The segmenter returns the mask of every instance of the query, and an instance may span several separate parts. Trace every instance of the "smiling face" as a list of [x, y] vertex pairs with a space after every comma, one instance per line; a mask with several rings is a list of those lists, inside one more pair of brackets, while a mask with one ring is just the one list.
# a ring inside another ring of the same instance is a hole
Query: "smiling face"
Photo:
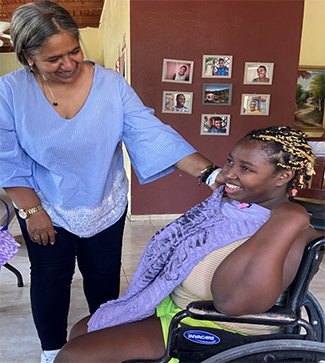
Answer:
[[83, 58], [83, 54], [78, 40], [70, 33], [66, 31], [63, 31], [58, 34], [50, 36], [39, 52], [34, 58], [33, 60], [26, 57], [29, 63], [34, 63], [36, 68], [39, 73], [44, 75], [49, 81], [69, 84], [75, 81], [79, 74], [82, 67]]
[[258, 78], [262, 79], [266, 77], [266, 71], [264, 67], [258, 67], [257, 72]]
[[225, 65], [224, 60], [219, 60], [219, 64], [220, 68], [223, 68]]
[[223, 172], [226, 184], [225, 191], [231, 199], [241, 202], [250, 203], [256, 203], [270, 209], [281, 200], [286, 200], [286, 186], [288, 182], [287, 178], [289, 173], [285, 171], [276, 172], [275, 167], [269, 160], [269, 154], [261, 146], [261, 142], [254, 140], [243, 140], [238, 143], [230, 154], [226, 163], [223, 168]]
[[183, 65], [179, 70], [178, 74], [181, 76], [183, 76], [185, 74], [186, 70], [186, 69]]
[[184, 107], [185, 101], [185, 96], [183, 94], [179, 94], [181, 95], [178, 95], [177, 100], [177, 107], [180, 108]]
[[214, 123], [215, 127], [218, 129], [222, 129], [222, 120], [215, 120]]

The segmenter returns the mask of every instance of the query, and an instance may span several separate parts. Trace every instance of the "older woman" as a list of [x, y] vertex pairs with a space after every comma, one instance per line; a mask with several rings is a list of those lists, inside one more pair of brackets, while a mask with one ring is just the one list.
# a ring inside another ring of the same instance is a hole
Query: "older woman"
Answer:
[[91, 314], [104, 302], [118, 297], [122, 239], [127, 203], [128, 181], [123, 167], [122, 140], [126, 145], [133, 167], [141, 183], [147, 183], [167, 174], [178, 168], [196, 177], [212, 163], [198, 153], [179, 135], [171, 128], [153, 116], [152, 110], [146, 108], [124, 78], [115, 72], [84, 59], [79, 40], [79, 31], [76, 24], [68, 12], [57, 4], [47, 1], [39, 1], [20, 6], [13, 14], [11, 24], [11, 36], [15, 53], [24, 68], [0, 78], [0, 111], [1, 167], [0, 186], [4, 188], [15, 204], [31, 262], [31, 302], [34, 319], [43, 349], [42, 362], [52, 361], [57, 352], [66, 342], [67, 319], [69, 307], [71, 281], [74, 273], [76, 256], [84, 279], [84, 290]]

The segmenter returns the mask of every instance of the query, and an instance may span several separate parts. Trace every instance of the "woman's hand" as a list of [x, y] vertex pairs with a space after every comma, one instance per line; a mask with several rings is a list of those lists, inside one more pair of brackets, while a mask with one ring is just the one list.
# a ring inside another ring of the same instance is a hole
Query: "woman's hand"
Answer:
[[26, 221], [27, 230], [29, 234], [30, 239], [39, 245], [43, 244], [45, 247], [49, 242], [52, 246], [55, 242], [55, 237], [56, 231], [55, 231], [51, 220], [49, 216], [44, 209], [30, 216]]
[[[55, 237], [56, 231], [54, 230], [52, 222], [49, 216], [45, 210], [41, 210], [26, 219], [26, 224], [28, 233], [31, 240], [39, 244], [47, 245], [49, 242], [53, 245], [55, 242]], [[24, 187], [13, 187], [9, 188], [4, 188], [6, 192], [14, 203], [15, 203], [18, 209], [28, 209], [41, 204], [41, 202], [39, 198], [33, 189]]]

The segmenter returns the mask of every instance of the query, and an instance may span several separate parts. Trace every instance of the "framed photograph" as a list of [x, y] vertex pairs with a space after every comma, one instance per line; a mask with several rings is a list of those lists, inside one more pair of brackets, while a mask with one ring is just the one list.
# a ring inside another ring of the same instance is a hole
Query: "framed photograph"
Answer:
[[191, 92], [184, 92], [168, 91], [164, 91], [163, 94], [162, 113], [171, 113], [186, 114], [190, 114], [192, 113], [192, 109], [193, 93]]
[[246, 62], [245, 65], [244, 80], [244, 84], [263, 85], [271, 85], [273, 77], [274, 63], [248, 62]]
[[242, 96], [241, 111], [240, 115], [250, 115], [255, 116], [268, 115], [269, 113], [270, 99], [270, 95], [268, 94], [243, 94]]
[[162, 82], [187, 83], [192, 83], [192, 79], [194, 63], [193, 61], [179, 60], [168, 59], [164, 59], [163, 64]]
[[202, 114], [201, 119], [201, 135], [229, 135], [230, 119], [230, 115], [220, 114]]
[[232, 89], [232, 84], [218, 84], [204, 83], [203, 85], [202, 104], [205, 105], [231, 105]]
[[304, 66], [299, 69], [298, 73], [295, 108], [295, 119], [294, 123], [296, 127], [308, 133], [308, 131], [324, 131], [325, 127], [324, 107], [325, 87], [325, 67], [312, 67]]
[[119, 72], [125, 79], [126, 77], [127, 64], [126, 47], [124, 47], [122, 51], [119, 60], [120, 58], [120, 63]]
[[203, 55], [202, 78], [231, 78], [232, 68], [232, 61], [233, 57], [228, 55]]

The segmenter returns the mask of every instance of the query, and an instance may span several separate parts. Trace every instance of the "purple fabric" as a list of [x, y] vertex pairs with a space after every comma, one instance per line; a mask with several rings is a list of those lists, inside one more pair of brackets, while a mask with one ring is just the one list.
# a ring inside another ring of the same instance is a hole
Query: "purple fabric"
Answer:
[[164, 298], [172, 292], [174, 288], [184, 280], [196, 264], [210, 252], [240, 239], [251, 236], [264, 224], [269, 217], [269, 210], [254, 204], [248, 208], [242, 209], [237, 209], [238, 201], [234, 207], [229, 202], [225, 209], [231, 209], [231, 213], [226, 215], [221, 212], [220, 205], [223, 187], [217, 190], [206, 200], [192, 208], [183, 215], [154, 235], [147, 246], [141, 258], [137, 269], [125, 294], [117, 300], [113, 300], [101, 305], [89, 321], [88, 326], [88, 332], [129, 322], [141, 320], [154, 314], [156, 308]]
[[8, 262], [18, 251], [18, 247], [20, 246], [15, 240], [13, 236], [7, 230], [0, 226], [0, 266], [2, 266]]

